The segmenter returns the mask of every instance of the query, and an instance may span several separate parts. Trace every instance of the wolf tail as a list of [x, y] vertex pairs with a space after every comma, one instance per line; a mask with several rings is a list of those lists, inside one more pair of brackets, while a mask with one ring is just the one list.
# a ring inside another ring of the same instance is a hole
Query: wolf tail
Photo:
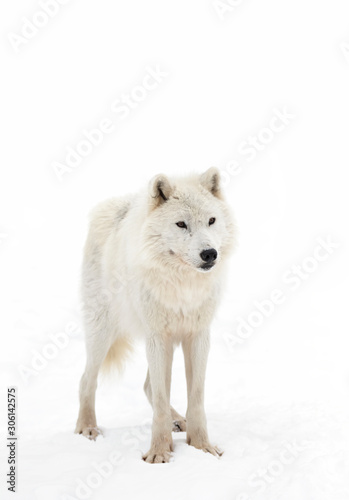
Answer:
[[123, 337], [115, 340], [111, 346], [105, 358], [101, 367], [101, 371], [103, 374], [107, 374], [111, 372], [113, 368], [117, 368], [120, 372], [123, 370], [125, 362], [133, 351], [133, 345], [129, 339]]

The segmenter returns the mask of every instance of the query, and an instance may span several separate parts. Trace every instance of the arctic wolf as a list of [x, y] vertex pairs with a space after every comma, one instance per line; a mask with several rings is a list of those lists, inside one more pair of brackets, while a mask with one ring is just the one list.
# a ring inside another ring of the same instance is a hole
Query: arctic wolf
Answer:
[[[212, 167], [203, 174], [171, 179], [161, 174], [151, 180], [148, 189], [138, 194], [106, 201], [95, 208], [92, 214], [84, 255], [82, 289], [84, 306], [87, 356], [86, 368], [80, 383], [80, 410], [75, 432], [82, 434], [90, 439], [95, 439], [100, 432], [96, 425], [95, 406], [95, 394], [99, 369], [114, 363], [121, 364], [131, 350], [133, 338], [141, 337], [145, 338], [148, 369], [144, 389], [153, 410], [152, 437], [150, 450], [142, 457], [147, 463], [168, 463], [173, 446], [171, 430], [186, 431], [188, 444], [217, 456], [221, 454], [220, 450], [209, 442], [204, 409], [204, 383], [209, 344], [210, 324], [219, 300], [228, 257], [233, 245], [235, 231], [231, 214], [222, 194], [218, 169]], [[185, 361], [188, 403], [186, 417], [182, 417], [170, 405], [171, 370], [174, 347], [182, 344]]]

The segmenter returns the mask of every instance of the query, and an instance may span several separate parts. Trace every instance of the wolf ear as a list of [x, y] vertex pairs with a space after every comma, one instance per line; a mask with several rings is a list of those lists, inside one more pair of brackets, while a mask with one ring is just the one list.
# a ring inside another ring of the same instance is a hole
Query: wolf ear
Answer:
[[221, 178], [220, 174], [219, 169], [215, 167], [211, 167], [200, 176], [200, 184], [215, 196], [218, 198], [222, 199], [221, 184]]
[[166, 176], [162, 174], [159, 174], [151, 179], [149, 186], [149, 192], [152, 199], [152, 203], [154, 207], [155, 207], [167, 201], [171, 194], [173, 189], [170, 182]]

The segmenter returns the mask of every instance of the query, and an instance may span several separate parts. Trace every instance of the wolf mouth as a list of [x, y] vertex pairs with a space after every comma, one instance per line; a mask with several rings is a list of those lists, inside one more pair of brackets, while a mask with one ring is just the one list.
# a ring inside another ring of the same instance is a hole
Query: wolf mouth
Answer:
[[207, 263], [202, 265], [201, 264], [200, 269], [207, 270], [209, 270], [213, 268], [215, 265], [215, 263], [212, 263], [210, 264]]

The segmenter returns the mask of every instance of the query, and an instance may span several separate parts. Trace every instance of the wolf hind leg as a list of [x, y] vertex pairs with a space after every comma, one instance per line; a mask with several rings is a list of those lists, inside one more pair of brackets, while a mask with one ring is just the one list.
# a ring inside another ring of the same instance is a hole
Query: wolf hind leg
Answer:
[[[182, 416], [171, 406], [170, 408], [171, 412], [172, 422], [172, 432], [186, 432], [186, 419]], [[144, 385], [144, 391], [150, 404], [152, 405], [152, 393], [149, 372], [148, 368], [146, 379]], [[170, 383], [167, 389], [169, 395], [170, 389]]]
[[107, 355], [110, 345], [109, 339], [106, 331], [102, 332], [95, 331], [90, 333], [86, 340], [87, 357], [85, 370], [81, 378], [79, 394], [80, 404], [79, 414], [75, 430], [75, 433], [81, 434], [90, 439], [95, 440], [101, 432], [97, 426], [95, 410], [95, 395], [97, 387], [97, 379], [101, 366]]
[[186, 432], [186, 421], [185, 417], [181, 416], [171, 405], [171, 414], [173, 422], [172, 431], [175, 432]]

